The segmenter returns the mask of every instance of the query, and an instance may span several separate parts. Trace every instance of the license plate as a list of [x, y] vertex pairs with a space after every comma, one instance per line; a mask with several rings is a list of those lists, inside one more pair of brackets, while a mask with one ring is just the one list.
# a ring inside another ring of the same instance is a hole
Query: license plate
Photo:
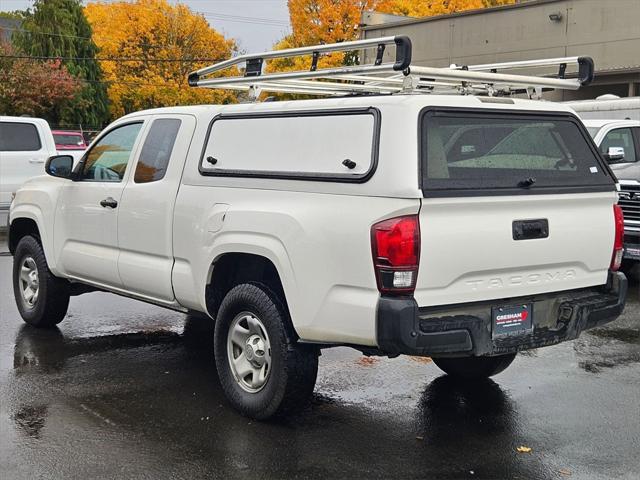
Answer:
[[520, 304], [520, 305], [496, 307], [492, 308], [493, 332], [493, 336], [529, 333], [533, 327], [532, 317], [533, 311], [531, 304]]

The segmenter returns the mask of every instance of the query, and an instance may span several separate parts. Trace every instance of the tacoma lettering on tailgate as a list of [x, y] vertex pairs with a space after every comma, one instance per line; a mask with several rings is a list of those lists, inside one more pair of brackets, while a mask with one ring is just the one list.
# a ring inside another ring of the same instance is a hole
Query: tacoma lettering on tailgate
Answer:
[[506, 286], [529, 285], [533, 285], [568, 280], [576, 277], [576, 273], [574, 269], [570, 269], [565, 271], [561, 271], [521, 275], [514, 275], [507, 277], [498, 277], [483, 279], [467, 280], [465, 283], [474, 291], [482, 289], [498, 289]]

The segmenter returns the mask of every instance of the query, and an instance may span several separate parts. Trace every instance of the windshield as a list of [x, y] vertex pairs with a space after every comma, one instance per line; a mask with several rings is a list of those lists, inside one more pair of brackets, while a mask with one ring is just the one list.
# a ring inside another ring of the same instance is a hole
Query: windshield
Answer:
[[596, 135], [601, 128], [602, 127], [586, 127], [588, 132], [592, 138], [595, 138]]
[[423, 116], [421, 127], [423, 187], [429, 190], [462, 189], [501, 189], [576, 186], [611, 185], [612, 181], [575, 120], [566, 116], [544, 116], [498, 112], [494, 113], [430, 111]]
[[79, 147], [80, 148], [84, 148], [85, 144], [82, 135], [66, 134], [59, 134], [55, 133], [53, 134], [56, 145], [71, 146]]

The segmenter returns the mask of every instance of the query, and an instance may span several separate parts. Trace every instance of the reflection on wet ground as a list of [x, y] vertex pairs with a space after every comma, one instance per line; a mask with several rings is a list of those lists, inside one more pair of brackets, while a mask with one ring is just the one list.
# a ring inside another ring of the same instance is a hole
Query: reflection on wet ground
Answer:
[[[4, 478], [245, 478], [249, 475], [264, 478], [488, 478], [495, 479], [596, 478], [637, 478], [640, 462], [636, 450], [640, 440], [640, 307], [637, 282], [624, 317], [612, 325], [583, 335], [578, 341], [522, 354], [505, 373], [485, 382], [459, 382], [444, 375], [429, 360], [404, 357], [395, 359], [367, 358], [345, 348], [324, 351], [313, 404], [299, 415], [262, 423], [241, 417], [228, 407], [219, 386], [212, 355], [212, 329], [209, 321], [170, 312], [105, 294], [91, 294], [72, 300], [71, 318], [52, 331], [39, 331], [20, 324], [7, 288], [10, 262], [0, 258], [0, 435], [0, 472]], [[517, 453], [519, 445], [531, 448], [531, 453]]]

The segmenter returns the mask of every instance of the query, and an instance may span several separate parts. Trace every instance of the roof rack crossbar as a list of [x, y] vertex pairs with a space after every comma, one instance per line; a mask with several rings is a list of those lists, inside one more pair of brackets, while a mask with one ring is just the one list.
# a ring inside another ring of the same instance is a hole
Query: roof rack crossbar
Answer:
[[[468, 65], [464, 67], [470, 71], [483, 71], [496, 72], [502, 69], [508, 69], [533, 68], [559, 66], [558, 75], [561, 79], [566, 70], [567, 65], [575, 63], [578, 67], [578, 79], [581, 85], [586, 86], [593, 80], [594, 74], [594, 68], [593, 61], [590, 57], [578, 56], [564, 57], [519, 61], [505, 62], [489, 64]], [[459, 69], [463, 68], [462, 66], [452, 65], [451, 68], [455, 69]]]
[[[190, 74], [188, 80], [192, 87], [216, 88], [249, 91], [254, 99], [262, 91], [316, 95], [393, 94], [401, 92], [420, 93], [445, 93], [503, 95], [526, 92], [531, 96], [539, 96], [544, 89], [559, 89], [576, 90], [593, 81], [594, 65], [590, 57], [580, 56], [460, 66], [454, 64], [444, 68], [416, 66], [411, 65], [412, 47], [410, 39], [404, 35], [385, 37], [265, 52], [257, 54], [242, 55], [205, 67]], [[319, 59], [322, 55], [334, 52], [350, 52], [375, 48], [374, 63], [337, 67], [320, 68]], [[311, 55], [311, 69], [279, 72], [267, 72], [264, 67], [267, 60], [279, 58], [290, 58]], [[557, 66], [556, 76], [540, 76], [505, 73], [504, 70], [532, 69]], [[395, 59], [390, 59], [386, 53], [389, 45], [395, 46]], [[571, 75], [565, 75], [569, 64], [575, 69]], [[223, 76], [224, 69], [232, 72], [231, 76]], [[244, 72], [237, 68], [241, 63], [246, 66]]]
[[267, 74], [258, 78], [238, 77], [218, 77], [207, 79], [199, 80], [196, 86], [203, 87], [214, 87], [226, 84], [251, 84], [264, 81], [273, 81], [291, 79], [308, 79], [317, 78], [320, 76], [335, 76], [343, 74], [351, 74], [393, 71], [393, 64], [388, 63], [377, 66], [365, 66], [343, 67], [320, 69], [316, 71], [301, 71]]
[[572, 90], [576, 90], [580, 88], [581, 84], [577, 79], [562, 79], [550, 77], [541, 77], [522, 75], [495, 73], [468, 70], [448, 69], [425, 67], [411, 67], [411, 73], [427, 77], [444, 80], [456, 80], [471, 83], [475, 82], [496, 85], [504, 84], [518, 86], [533, 86], [547, 88], [556, 88]]
[[394, 64], [394, 68], [401, 71], [408, 67], [411, 61], [411, 42], [407, 36], [393, 36], [379, 38], [336, 43], [271, 51], [255, 54], [244, 54], [203, 68], [191, 73], [189, 77], [189, 85], [194, 86], [199, 86], [197, 82], [204, 76], [218, 72], [237, 65], [258, 60], [265, 60], [277, 58], [289, 58], [308, 55], [316, 56], [323, 53], [346, 52], [368, 48], [377, 48], [381, 45], [396, 45], [396, 60]]

